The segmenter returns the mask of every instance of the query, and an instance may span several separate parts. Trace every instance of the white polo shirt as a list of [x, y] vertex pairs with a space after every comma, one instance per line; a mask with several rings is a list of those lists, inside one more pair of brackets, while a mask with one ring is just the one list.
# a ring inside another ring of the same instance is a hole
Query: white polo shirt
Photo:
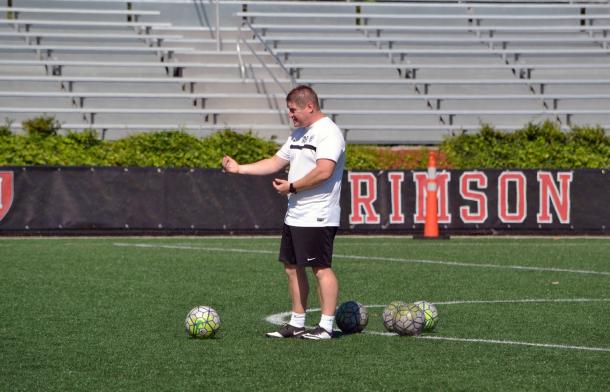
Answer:
[[312, 227], [340, 226], [340, 204], [341, 182], [343, 174], [345, 161], [345, 141], [342, 133], [338, 126], [328, 117], [324, 117], [308, 127], [295, 129], [276, 155], [281, 158], [290, 161], [288, 181], [292, 183], [303, 177], [315, 168], [317, 159], [329, 159], [336, 163], [334, 170], [330, 178], [313, 188], [300, 191], [297, 188], [297, 194], [289, 194], [288, 207], [284, 222], [289, 226]]

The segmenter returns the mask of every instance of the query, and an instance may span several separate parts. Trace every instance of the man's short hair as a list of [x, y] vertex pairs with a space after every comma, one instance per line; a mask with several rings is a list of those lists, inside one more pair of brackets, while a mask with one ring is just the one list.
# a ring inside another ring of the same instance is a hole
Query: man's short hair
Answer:
[[287, 95], [286, 102], [292, 102], [296, 104], [299, 108], [305, 107], [308, 103], [312, 103], [316, 110], [320, 110], [320, 107], [317, 94], [315, 92], [311, 87], [304, 85], [299, 85], [291, 90]]

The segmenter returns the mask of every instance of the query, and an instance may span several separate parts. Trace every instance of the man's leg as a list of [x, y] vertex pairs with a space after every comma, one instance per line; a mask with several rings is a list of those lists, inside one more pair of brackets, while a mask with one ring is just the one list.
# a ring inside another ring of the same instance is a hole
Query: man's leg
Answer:
[[334, 316], [337, 304], [338, 292], [339, 291], [338, 282], [333, 270], [329, 267], [322, 268], [318, 267], [313, 267], [313, 271], [317, 279], [319, 290], [319, 297], [322, 315]]
[[273, 338], [291, 338], [299, 337], [306, 333], [304, 326], [305, 322], [306, 311], [309, 286], [306, 272], [304, 267], [284, 263], [284, 267], [288, 278], [288, 288], [292, 303], [292, 313], [290, 321], [277, 331], [267, 333], [266, 336]]
[[334, 317], [338, 295], [338, 282], [333, 270], [329, 267], [313, 267], [313, 271], [318, 281], [318, 291], [320, 299], [321, 311], [321, 317], [318, 327], [302, 336], [304, 339], [319, 340], [331, 339], [332, 335]]
[[292, 313], [305, 314], [307, 306], [307, 302], [309, 291], [309, 287], [307, 275], [304, 267], [289, 264], [285, 263], [285, 271], [288, 277], [288, 284], [289, 292], [292, 302]]
[[267, 333], [266, 336], [274, 338], [282, 338], [299, 337], [305, 333], [305, 320], [309, 287], [307, 275], [304, 267], [297, 265], [293, 241], [292, 231], [289, 226], [284, 225], [283, 229], [279, 260], [284, 263], [284, 269], [288, 279], [288, 289], [292, 304], [292, 313], [290, 321], [284, 325], [277, 331]]

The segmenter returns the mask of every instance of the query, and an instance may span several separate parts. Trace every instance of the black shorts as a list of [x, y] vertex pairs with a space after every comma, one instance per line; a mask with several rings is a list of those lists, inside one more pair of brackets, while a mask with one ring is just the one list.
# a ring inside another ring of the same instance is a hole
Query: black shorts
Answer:
[[338, 227], [301, 227], [291, 226], [284, 224], [280, 249], [279, 261], [293, 265], [312, 267], [331, 267], [334, 240]]

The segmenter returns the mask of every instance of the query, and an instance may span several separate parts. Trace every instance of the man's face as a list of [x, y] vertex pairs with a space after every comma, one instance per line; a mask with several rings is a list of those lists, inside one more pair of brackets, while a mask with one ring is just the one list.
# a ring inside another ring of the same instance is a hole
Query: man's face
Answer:
[[297, 104], [292, 101], [287, 102], [288, 114], [289, 117], [293, 123], [293, 126], [297, 128], [300, 127], [305, 127], [311, 125], [311, 116], [313, 112], [312, 105], [308, 104], [301, 108]]

